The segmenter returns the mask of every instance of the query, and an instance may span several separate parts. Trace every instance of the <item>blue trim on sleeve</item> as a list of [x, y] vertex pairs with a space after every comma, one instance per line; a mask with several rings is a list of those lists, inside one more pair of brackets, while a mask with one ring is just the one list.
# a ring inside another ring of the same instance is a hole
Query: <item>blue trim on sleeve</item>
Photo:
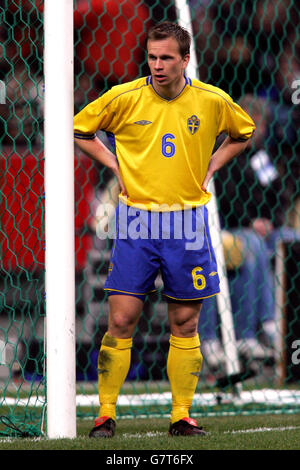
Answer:
[[83, 140], [93, 140], [96, 136], [96, 134], [84, 134], [75, 132], [74, 135], [75, 138]]

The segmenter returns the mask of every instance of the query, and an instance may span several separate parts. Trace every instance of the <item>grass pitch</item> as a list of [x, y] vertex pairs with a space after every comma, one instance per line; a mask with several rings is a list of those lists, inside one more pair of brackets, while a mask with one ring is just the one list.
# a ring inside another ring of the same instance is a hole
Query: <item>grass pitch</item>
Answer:
[[93, 424], [93, 420], [77, 420], [77, 439], [56, 439], [51, 440], [44, 438], [27, 439], [11, 438], [0, 439], [0, 450], [85, 450], [103, 451], [101, 459], [113, 458], [114, 453], [109, 451], [135, 451], [132, 455], [138, 455], [138, 451], [148, 451], [149, 455], [155, 455], [170, 451], [175, 452], [190, 451], [189, 455], [194, 452], [194, 459], [198, 458], [198, 451], [209, 450], [296, 450], [300, 449], [300, 414], [291, 415], [274, 415], [218, 417], [207, 417], [197, 420], [209, 433], [206, 437], [168, 437], [168, 430], [169, 424], [168, 419], [120, 419], [117, 424], [116, 435], [110, 439], [89, 439], [88, 434]]

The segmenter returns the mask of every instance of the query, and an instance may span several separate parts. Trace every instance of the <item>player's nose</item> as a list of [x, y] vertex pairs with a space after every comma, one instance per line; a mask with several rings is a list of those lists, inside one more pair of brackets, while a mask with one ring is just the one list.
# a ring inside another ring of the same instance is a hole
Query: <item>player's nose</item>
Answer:
[[154, 66], [155, 70], [159, 70], [163, 68], [163, 64], [161, 60], [160, 59], [156, 59]]

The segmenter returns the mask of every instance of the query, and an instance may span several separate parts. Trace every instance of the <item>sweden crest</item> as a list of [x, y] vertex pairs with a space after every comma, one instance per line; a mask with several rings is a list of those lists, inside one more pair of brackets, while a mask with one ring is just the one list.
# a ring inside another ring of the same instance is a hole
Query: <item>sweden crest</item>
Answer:
[[189, 131], [192, 135], [196, 133], [199, 128], [200, 124], [200, 120], [196, 115], [192, 115], [191, 117], [187, 119], [187, 126]]

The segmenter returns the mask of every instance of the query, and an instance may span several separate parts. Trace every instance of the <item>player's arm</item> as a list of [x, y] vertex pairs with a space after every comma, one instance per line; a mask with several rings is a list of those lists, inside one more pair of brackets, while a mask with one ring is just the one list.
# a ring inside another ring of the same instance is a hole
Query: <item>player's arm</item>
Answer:
[[209, 182], [215, 173], [226, 164], [233, 158], [243, 152], [248, 145], [251, 139], [249, 139], [242, 141], [232, 139], [229, 135], [228, 135], [222, 144], [212, 155], [209, 163], [208, 168], [206, 175], [202, 184], [202, 190], [206, 191]]
[[101, 141], [96, 135], [93, 139], [80, 139], [75, 137], [75, 142], [81, 150], [91, 158], [100, 163], [106, 167], [111, 170], [116, 177], [120, 186], [122, 194], [127, 197], [126, 189], [121, 177], [118, 163], [116, 157]]
[[112, 91], [110, 90], [86, 106], [78, 113], [74, 117], [74, 137], [76, 145], [86, 154], [91, 158], [100, 163], [112, 171], [112, 173], [116, 176], [122, 192], [126, 197], [127, 193], [121, 177], [119, 166], [115, 155], [108, 149], [96, 135], [97, 130], [102, 129], [108, 130], [113, 132], [113, 126], [112, 122], [113, 118], [116, 114], [116, 110], [112, 108], [109, 104], [114, 102], [113, 99]]
[[255, 130], [255, 125], [252, 119], [239, 105], [234, 102], [230, 96], [222, 92], [223, 98], [219, 103], [220, 107], [219, 124], [217, 135], [219, 135], [223, 132], [227, 132], [227, 136], [222, 144], [212, 155], [208, 167], [207, 173], [202, 184], [202, 189], [206, 191], [208, 183], [216, 172], [236, 156], [243, 152], [248, 145]]

